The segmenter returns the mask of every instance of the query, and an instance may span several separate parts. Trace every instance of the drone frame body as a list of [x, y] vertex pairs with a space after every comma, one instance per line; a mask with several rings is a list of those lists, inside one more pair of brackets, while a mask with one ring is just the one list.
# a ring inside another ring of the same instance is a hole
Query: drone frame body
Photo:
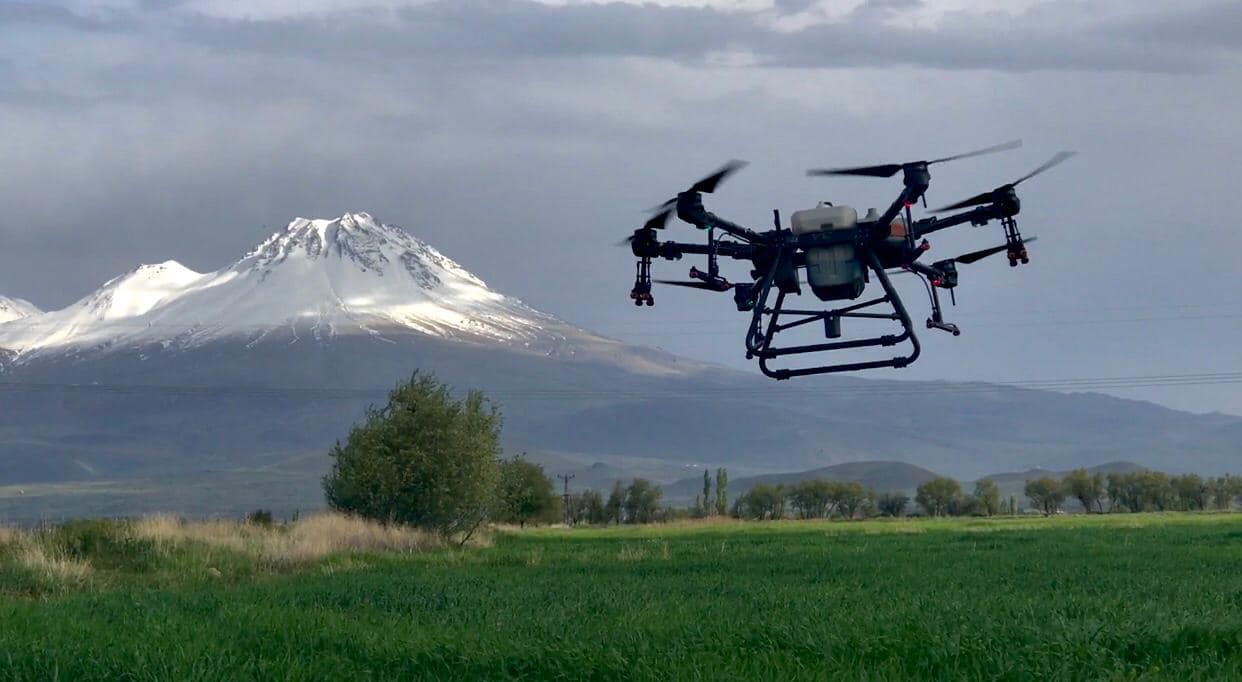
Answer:
[[[917, 360], [922, 350], [909, 314], [887, 274], [891, 270], [912, 272], [926, 283], [932, 310], [925, 326], [959, 335], [961, 330], [944, 320], [937, 290], [952, 291], [958, 285], [956, 263], [969, 263], [1005, 250], [1011, 266], [1028, 262], [1025, 245], [1035, 238], [1023, 239], [1014, 220], [1021, 207], [1014, 186], [1070, 157], [1065, 151], [1018, 181], [934, 212], [968, 208], [960, 213], [912, 220], [910, 208], [923, 197], [930, 183], [929, 164], [1015, 147], [1009, 143], [956, 157], [904, 164], [807, 172], [812, 175], [863, 175], [887, 177], [903, 171], [903, 189], [887, 210], [876, 219], [860, 221], [849, 227], [799, 234], [781, 227], [779, 213], [774, 211], [775, 229], [759, 232], [731, 222], [704, 210], [701, 193], [711, 193], [724, 178], [745, 164], [734, 161], [657, 208], [657, 213], [626, 241], [638, 260], [632, 298], [636, 305], [653, 305], [652, 281], [719, 292], [732, 291], [738, 310], [752, 313], [744, 344], [748, 358], [756, 358], [763, 375], [779, 380], [802, 376], [890, 367], [903, 368]], [[831, 309], [813, 310], [786, 307], [786, 297], [801, 293], [797, 270], [805, 265], [808, 250], [851, 244], [867, 278], [874, 275], [884, 295]], [[1004, 227], [1005, 244], [927, 265], [917, 261], [928, 249], [925, 235], [962, 224], [981, 226], [995, 220]], [[909, 343], [909, 352], [889, 358], [798, 367], [772, 367], [777, 358], [872, 347], [890, 347]], [[707, 255], [708, 271], [690, 270], [691, 281], [651, 280], [650, 267], [653, 259], [677, 260], [686, 255]], [[900, 324], [898, 333], [840, 341], [842, 318], [893, 320]], [[707, 233], [707, 244], [660, 241], [657, 233], [673, 215]], [[784, 346], [775, 345], [780, 332], [821, 322], [829, 342]], [[733, 284], [720, 276], [717, 263], [721, 257], [751, 261], [753, 282]], [[900, 215], [905, 221], [905, 236], [894, 237], [891, 226]], [[717, 230], [729, 239], [716, 239]]]

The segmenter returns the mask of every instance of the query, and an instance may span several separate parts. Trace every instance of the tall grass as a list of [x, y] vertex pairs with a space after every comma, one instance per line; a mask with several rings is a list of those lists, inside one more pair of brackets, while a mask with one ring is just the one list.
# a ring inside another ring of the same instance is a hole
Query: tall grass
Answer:
[[133, 537], [152, 541], [162, 547], [174, 546], [196, 543], [249, 555], [267, 565], [276, 566], [293, 566], [314, 562], [332, 554], [344, 552], [365, 552], [406, 553], [443, 548], [445, 543], [438, 535], [414, 528], [392, 525], [383, 525], [369, 520], [332, 513], [325, 513], [300, 519], [287, 526], [268, 526], [220, 520], [202, 521], [186, 521], [166, 515], [148, 517], [133, 522], [130, 531]]
[[[333, 513], [305, 517], [288, 525], [266, 525], [224, 520], [188, 521], [164, 514], [132, 520], [83, 520], [26, 532], [0, 527], [0, 594], [42, 596], [91, 587], [116, 587], [141, 582], [161, 586], [187, 586], [221, 578], [234, 582], [268, 574], [293, 572], [315, 565], [334, 555], [380, 554], [394, 556], [437, 550], [450, 546], [440, 535], [413, 528], [389, 525]], [[367, 564], [343, 559], [330, 567], [334, 572]], [[487, 541], [474, 540], [475, 547]]]
[[17, 554], [17, 559], [19, 564], [33, 573], [35, 578], [45, 585], [60, 587], [74, 587], [84, 585], [92, 576], [93, 570], [89, 562], [73, 558], [31, 542], [21, 542]]

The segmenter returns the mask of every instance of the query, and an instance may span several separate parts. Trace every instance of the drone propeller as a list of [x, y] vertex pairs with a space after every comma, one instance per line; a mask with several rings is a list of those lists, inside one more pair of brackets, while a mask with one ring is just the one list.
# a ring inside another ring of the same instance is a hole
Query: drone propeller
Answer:
[[657, 210], [648, 221], [646, 221], [641, 229], [664, 229], [668, 221], [675, 211], [674, 207], [670, 205]]
[[998, 187], [993, 190], [981, 193], [969, 198], [931, 211], [932, 213], [949, 211], [984, 204], [993, 203], [995, 197], [1011, 191], [1019, 184], [1060, 164], [1074, 156], [1077, 152], [1069, 151], [1060, 151], [1043, 164], [1014, 182]]
[[[650, 209], [652, 215], [643, 225], [630, 236], [620, 241], [617, 246], [626, 247], [631, 246], [635, 240], [641, 236], [650, 241], [655, 241], [654, 230], [663, 229], [667, 226], [668, 221], [676, 212], [678, 196]], [[713, 193], [723, 180], [745, 167], [749, 163], [735, 159], [730, 161], [710, 175], [699, 180], [690, 187], [687, 192]]]
[[[701, 179], [692, 185], [686, 192], [713, 193], [724, 180], [733, 174], [747, 166], [748, 162], [735, 159], [729, 161], [712, 174]], [[678, 198], [674, 197], [650, 209], [658, 215], [667, 211], [676, 205]]]
[[688, 191], [692, 192], [713, 193], [720, 183], [725, 179], [748, 165], [748, 162], [735, 159], [729, 161], [714, 173], [700, 180], [690, 187]]
[[961, 154], [925, 161], [918, 161], [899, 164], [885, 164], [868, 166], [826, 169], [812, 169], [807, 171], [807, 176], [836, 176], [840, 175], [884, 178], [891, 177], [906, 168], [917, 167], [978, 156], [1017, 148], [1022, 145], [1021, 139], [1011, 141]]
[[691, 281], [669, 280], [656, 279], [652, 282], [670, 285], [719, 292], [723, 292], [732, 289], [735, 285], [725, 282], [720, 284], [704, 281]]
[[[967, 253], [957, 257], [952, 260], [958, 263], [967, 264], [973, 263], [989, 256], [1010, 249], [1010, 244], [998, 246]], [[1022, 245], [1036, 241], [1037, 237], [1031, 236], [1032, 237], [1020, 239], [1019, 244]]]

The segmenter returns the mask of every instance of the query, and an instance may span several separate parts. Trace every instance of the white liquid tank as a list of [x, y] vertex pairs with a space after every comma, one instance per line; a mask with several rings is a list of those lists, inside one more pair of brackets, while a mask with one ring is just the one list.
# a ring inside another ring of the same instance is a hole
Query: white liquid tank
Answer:
[[[853, 244], [841, 244], [828, 247], [808, 249], [806, 254], [808, 283], [817, 297], [825, 301], [858, 298], [865, 287], [866, 279], [865, 268], [859, 259]], [[791, 217], [791, 229], [796, 235], [853, 228], [858, 222], [857, 210], [848, 206], [834, 206], [822, 203], [817, 208], [794, 212]]]

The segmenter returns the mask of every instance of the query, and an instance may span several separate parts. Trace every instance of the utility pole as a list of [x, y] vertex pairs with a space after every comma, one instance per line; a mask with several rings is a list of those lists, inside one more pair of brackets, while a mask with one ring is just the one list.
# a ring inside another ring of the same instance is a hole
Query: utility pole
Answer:
[[571, 496], [569, 490], [569, 482], [576, 476], [573, 474], [558, 474], [557, 478], [563, 482], [563, 507], [564, 521], [568, 526], [570, 522], [570, 514], [571, 510], [570, 506]]

